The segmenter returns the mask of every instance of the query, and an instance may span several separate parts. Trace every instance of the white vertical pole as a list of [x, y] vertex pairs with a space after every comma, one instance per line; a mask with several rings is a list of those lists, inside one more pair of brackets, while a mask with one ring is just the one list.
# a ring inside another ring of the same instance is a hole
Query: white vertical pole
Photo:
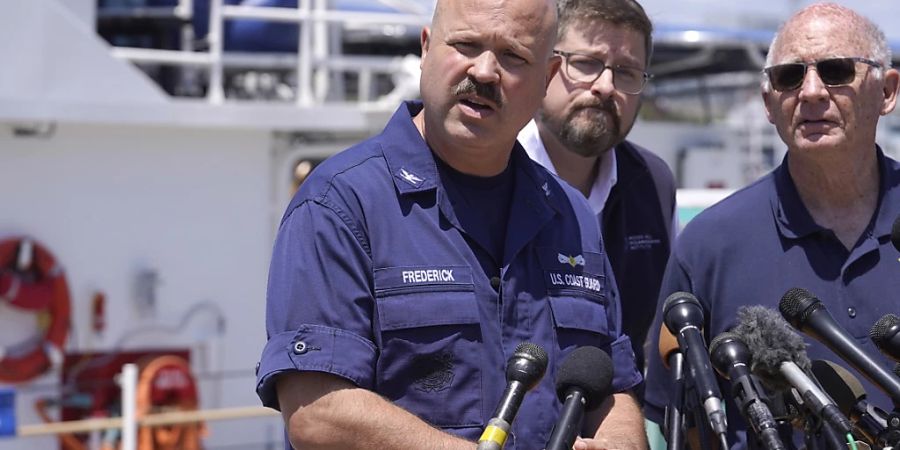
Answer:
[[137, 450], [137, 444], [136, 398], [136, 391], [138, 376], [138, 370], [137, 365], [130, 363], [123, 366], [121, 377], [122, 407], [122, 416], [123, 422], [121, 446], [121, 450]]
[[298, 80], [296, 101], [299, 106], [311, 106], [313, 97], [312, 90], [312, 68], [313, 60], [311, 40], [313, 36], [312, 32], [313, 20], [312, 10], [310, 0], [300, 0], [298, 3], [298, 14], [306, 19], [299, 21], [298, 54], [298, 63], [297, 72]]
[[207, 94], [207, 98], [210, 103], [219, 104], [224, 101], [224, 78], [223, 57], [224, 35], [224, 19], [222, 14], [223, 0], [210, 0], [210, 12], [209, 27], [207, 36], [207, 40], [209, 44], [209, 53], [212, 61], [209, 70], [209, 82]]
[[322, 62], [326, 61], [328, 56], [328, 48], [330, 44], [328, 32], [329, 24], [323, 18], [328, 10], [328, 6], [325, 0], [315, 0], [314, 8], [317, 19], [312, 22], [313, 38], [313, 42], [314, 77], [313, 98], [316, 103], [320, 103], [324, 102], [329, 93], [329, 78], [330, 74], [327, 68]]

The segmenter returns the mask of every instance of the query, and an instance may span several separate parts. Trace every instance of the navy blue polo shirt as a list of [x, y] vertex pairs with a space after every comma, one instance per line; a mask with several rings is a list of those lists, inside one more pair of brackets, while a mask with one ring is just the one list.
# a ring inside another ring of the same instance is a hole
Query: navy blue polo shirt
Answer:
[[277, 408], [273, 377], [284, 371], [319, 371], [334, 374], [379, 394], [435, 426], [475, 441], [498, 403], [505, 387], [505, 364], [517, 345], [526, 340], [542, 346], [549, 354], [549, 367], [539, 386], [526, 396], [505, 447], [511, 449], [543, 449], [560, 409], [553, 387], [559, 361], [578, 346], [595, 345], [611, 353], [615, 366], [613, 389], [619, 393], [640, 383], [628, 337], [620, 334], [621, 323], [617, 292], [595, 218], [581, 194], [562, 183], [532, 162], [517, 143], [511, 157], [515, 173], [502, 266], [495, 280], [485, 275], [442, 185], [432, 153], [411, 120], [422, 109], [421, 103], [408, 103], [400, 107], [381, 134], [328, 159], [311, 174], [289, 206], [277, 234], [270, 270], [267, 297], [267, 343], [262, 352], [256, 390], [265, 405]]
[[[880, 353], [867, 336], [871, 327], [883, 314], [896, 313], [900, 288], [900, 264], [897, 250], [890, 245], [891, 224], [900, 212], [900, 163], [884, 156], [881, 150], [876, 148], [880, 172], [880, 190], [878, 207], [863, 236], [852, 250], [848, 251], [831, 231], [816, 224], [803, 204], [787, 168], [787, 158], [770, 174], [704, 211], [689, 223], [680, 235], [666, 270], [660, 293], [660, 307], [667, 296], [676, 291], [692, 292], [704, 306], [706, 317], [704, 330], [707, 341], [736, 325], [736, 308], [743, 305], [763, 305], [777, 311], [779, 301], [788, 289], [796, 287], [807, 289], [821, 300], [840, 325], [867, 351], [886, 368], [891, 368], [890, 361]], [[663, 409], [670, 399], [673, 390], [669, 372], [665, 370], [657, 353], [648, 358], [645, 401], [645, 413], [649, 419], [662, 424]], [[729, 420], [729, 442], [738, 442], [731, 448], [746, 448], [744, 431], [746, 426], [733, 402], [727, 382], [721, 384]], [[849, 367], [843, 360], [817, 341], [798, 332], [809, 345], [807, 351], [810, 359], [826, 359]], [[870, 402], [888, 410], [893, 409], [889, 398], [856, 372], [865, 387]], [[659, 311], [650, 330], [652, 343], [658, 343], [662, 317]]]

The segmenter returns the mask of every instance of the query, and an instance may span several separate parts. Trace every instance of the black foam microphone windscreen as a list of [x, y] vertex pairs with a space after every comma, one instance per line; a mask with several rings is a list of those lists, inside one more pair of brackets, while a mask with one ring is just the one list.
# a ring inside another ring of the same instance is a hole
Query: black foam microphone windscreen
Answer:
[[584, 413], [597, 408], [610, 393], [613, 374], [613, 364], [611, 358], [602, 350], [596, 347], [587, 346], [574, 349], [562, 363], [557, 373], [556, 386], [557, 395], [563, 404], [559, 418], [551, 433], [546, 446], [545, 450], [570, 450], [581, 429]]
[[601, 349], [591, 346], [584, 346], [576, 349], [563, 361], [557, 373], [556, 382], [556, 392], [561, 402], [565, 402], [568, 390], [574, 386], [584, 391], [585, 399], [585, 408], [588, 412], [594, 409], [609, 395], [613, 374], [613, 363], [608, 354]]

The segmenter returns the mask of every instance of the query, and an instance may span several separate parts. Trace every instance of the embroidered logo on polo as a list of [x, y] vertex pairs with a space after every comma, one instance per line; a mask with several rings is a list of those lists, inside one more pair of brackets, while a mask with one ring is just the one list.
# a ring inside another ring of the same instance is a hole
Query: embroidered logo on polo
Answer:
[[418, 188], [424, 183], [424, 179], [421, 177], [409, 171], [404, 168], [400, 168], [397, 174], [397, 176], [411, 185]]
[[558, 260], [560, 263], [567, 264], [574, 268], [574, 267], [581, 266], [583, 267], [585, 264], [585, 260], [582, 255], [572, 256], [568, 256], [560, 253], [558, 256]]
[[651, 249], [653, 247], [661, 244], [661, 239], [660, 239], [648, 234], [639, 234], [635, 235], [627, 236], [626, 240], [627, 242], [627, 246], [630, 251], [647, 250]]
[[454, 378], [454, 372], [453, 355], [449, 352], [443, 352], [438, 354], [417, 356], [412, 363], [413, 369], [416, 374], [422, 374], [413, 383], [416, 389], [423, 392], [439, 392], [445, 390], [450, 387]]

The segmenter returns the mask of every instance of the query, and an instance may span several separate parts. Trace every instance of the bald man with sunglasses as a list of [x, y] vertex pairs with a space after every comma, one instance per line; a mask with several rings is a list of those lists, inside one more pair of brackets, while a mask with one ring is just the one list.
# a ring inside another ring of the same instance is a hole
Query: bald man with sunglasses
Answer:
[[[830, 3], [818, 3], [800, 10], [783, 25], [770, 46], [761, 86], [767, 117], [789, 149], [783, 163], [771, 173], [700, 214], [687, 225], [677, 241], [664, 276], [650, 341], [658, 341], [663, 300], [674, 291], [690, 291], [703, 303], [705, 318], [704, 332], [708, 340], [735, 326], [737, 307], [757, 304], [776, 309], [781, 298], [791, 287], [805, 288], [820, 298], [838, 323], [886, 368], [890, 366], [866, 336], [871, 327], [882, 315], [896, 311], [900, 281], [900, 261], [890, 242], [891, 225], [900, 212], [900, 163], [886, 156], [875, 142], [878, 119], [894, 110], [900, 81], [900, 73], [891, 67], [891, 55], [883, 33], [870, 20], [845, 7]], [[649, 358], [644, 412], [653, 422], [662, 423], [664, 409], [674, 397], [671, 376], [658, 358]], [[748, 431], [726, 384], [722, 384], [729, 424], [728, 439], [732, 449], [755, 448], [753, 431]], [[843, 360], [819, 343], [807, 338], [809, 359]], [[862, 380], [871, 404], [890, 410], [892, 402], [867, 380]], [[787, 448], [801, 448], [804, 436], [794, 432], [793, 443], [785, 433]]]

